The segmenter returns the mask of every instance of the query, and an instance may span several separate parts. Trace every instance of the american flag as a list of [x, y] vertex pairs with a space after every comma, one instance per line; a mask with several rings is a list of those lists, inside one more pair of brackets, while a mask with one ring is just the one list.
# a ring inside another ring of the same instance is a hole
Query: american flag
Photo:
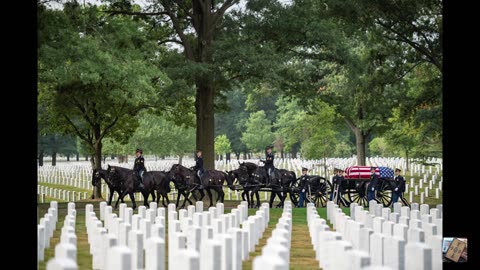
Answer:
[[[371, 172], [370, 174], [371, 167], [369, 166], [352, 166], [345, 169], [346, 176], [345, 177], [345, 178], [356, 179], [363, 179], [370, 178]], [[375, 172], [379, 177], [380, 175], [380, 170], [378, 166], [375, 171]]]
[[386, 167], [378, 167], [380, 175], [380, 178], [387, 178], [391, 179], [394, 178], [394, 170], [390, 168]]

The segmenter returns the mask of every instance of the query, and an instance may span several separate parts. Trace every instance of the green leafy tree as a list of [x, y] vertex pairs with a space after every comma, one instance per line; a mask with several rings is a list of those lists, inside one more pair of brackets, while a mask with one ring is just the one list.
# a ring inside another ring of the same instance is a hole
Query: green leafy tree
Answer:
[[[245, 109], [246, 96], [240, 87], [238, 87], [230, 92], [226, 97], [226, 103], [228, 107], [224, 112], [215, 114], [215, 131], [216, 137], [224, 133], [230, 141], [232, 150], [236, 155], [238, 160], [241, 152], [246, 153], [247, 150], [245, 144], [241, 140], [241, 136], [243, 132], [243, 128], [248, 118], [248, 114]], [[228, 151], [226, 155], [227, 160], [231, 157]]]
[[[215, 109], [218, 109], [221, 98], [219, 94], [223, 90], [228, 90], [230, 82], [234, 79], [235, 75], [224, 73], [222, 66], [230, 60], [216, 55], [218, 48], [217, 39], [225, 29], [223, 26], [225, 14], [233, 5], [237, 4], [240, 0], [221, 0], [217, 1], [209, 0], [177, 1], [154, 0], [142, 10], [135, 10], [132, 5], [112, 6], [109, 14], [131, 15], [151, 18], [151, 24], [153, 28], [168, 26], [163, 37], [155, 40], [161, 44], [177, 44], [182, 50], [174, 57], [176, 61], [172, 62], [176, 67], [171, 67], [171, 72], [168, 72], [169, 76], [178, 80], [182, 86], [194, 85], [195, 89], [196, 141], [196, 147], [203, 150], [206, 169], [214, 169], [214, 117]], [[171, 75], [173, 73], [182, 74], [182, 79]]]
[[[101, 13], [96, 6], [82, 8], [75, 2], [65, 4], [63, 10], [54, 10], [38, 7], [39, 29], [39, 91], [38, 102], [46, 105], [48, 113], [55, 116], [54, 126], [62, 132], [78, 136], [86, 146], [91, 156], [92, 167], [99, 169], [101, 166], [103, 138], [110, 137], [120, 142], [126, 142], [139, 124], [135, 116], [144, 109], [151, 107], [162, 108], [161, 99], [164, 87], [171, 82], [152, 62], [159, 45], [147, 39], [145, 32], [147, 25], [141, 21], [135, 21], [128, 17], [111, 17]], [[94, 190], [94, 197], [100, 199], [101, 195], [98, 185]]]
[[220, 156], [220, 160], [222, 156], [222, 155], [231, 152], [231, 144], [228, 138], [224, 133], [223, 135], [217, 136], [215, 139], [215, 148], [216, 154]]
[[265, 111], [261, 110], [251, 114], [245, 126], [246, 128], [245, 132], [242, 134], [241, 141], [246, 145], [248, 149], [256, 153], [258, 153], [264, 150], [266, 146], [272, 144], [275, 138], [272, 130], [272, 126], [270, 122], [266, 117]]

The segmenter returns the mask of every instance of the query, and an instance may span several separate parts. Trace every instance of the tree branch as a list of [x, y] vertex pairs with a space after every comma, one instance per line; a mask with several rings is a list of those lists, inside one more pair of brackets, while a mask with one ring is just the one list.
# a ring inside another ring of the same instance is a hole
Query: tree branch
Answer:
[[168, 13], [163, 11], [159, 12], [133, 12], [129, 11], [113, 10], [106, 10], [101, 12], [110, 13], [110, 15], [122, 14], [127, 15], [148, 16], [153, 16], [164, 15], [168, 15]]
[[219, 19], [222, 18], [227, 9], [229, 8], [238, 2], [240, 0], [226, 0], [220, 8], [214, 13], [215, 15], [213, 22], [213, 25], [216, 25]]
[[161, 45], [169, 42], [176, 43], [182, 45], [184, 45], [183, 42], [177, 39], [168, 39], [166, 40], [165, 40], [158, 42], [158, 45]]
[[89, 142], [88, 139], [88, 137], [81, 133], [75, 124], [70, 119], [66, 114], [62, 114], [67, 121], [74, 129], [78, 136], [83, 140], [87, 142]]
[[163, 5], [166, 11], [168, 16], [171, 18], [172, 22], [174, 28], [181, 40], [182, 41], [187, 59], [193, 61], [195, 60], [194, 56], [193, 51], [190, 44], [189, 45], [188, 40], [185, 34], [181, 28], [178, 19], [172, 11], [168, 1], [164, 1], [162, 5]]

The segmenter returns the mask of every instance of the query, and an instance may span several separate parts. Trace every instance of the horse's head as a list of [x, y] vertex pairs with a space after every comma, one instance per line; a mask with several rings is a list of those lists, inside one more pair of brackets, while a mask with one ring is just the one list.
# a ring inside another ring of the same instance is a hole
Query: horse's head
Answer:
[[94, 169], [92, 173], [92, 185], [95, 186], [96, 186], [99, 181], [101, 180], [101, 176], [99, 171], [96, 169]]
[[232, 190], [233, 184], [233, 183], [236, 177], [234, 172], [232, 171], [226, 171], [226, 178], [227, 184]]
[[248, 169], [245, 163], [241, 163], [238, 169], [238, 181], [242, 184], [247, 182], [249, 177], [250, 177], [250, 174], [248, 173]]

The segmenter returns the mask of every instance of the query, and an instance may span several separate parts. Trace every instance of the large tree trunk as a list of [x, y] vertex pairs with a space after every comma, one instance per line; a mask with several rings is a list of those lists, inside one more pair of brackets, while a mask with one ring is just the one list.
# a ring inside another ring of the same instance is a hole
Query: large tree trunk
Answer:
[[86, 161], [90, 160], [88, 158], [88, 154], [86, 154], [85, 158], [85, 162]]
[[409, 171], [409, 153], [408, 149], [405, 150], [406, 156], [406, 171]]
[[247, 153], [245, 152], [243, 152], [243, 159], [246, 160], [247, 158]]
[[58, 153], [54, 152], [52, 154], [52, 166], [56, 166], [56, 162], [57, 154]]
[[79, 153], [77, 151], [76, 156], [76, 161], [79, 161]]
[[178, 164], [182, 165], [183, 157], [183, 155], [179, 155], [179, 157]]
[[283, 160], [284, 156], [284, 150], [282, 147], [281, 152], [281, 157]]
[[367, 135], [359, 128], [355, 128], [356, 145], [357, 155], [357, 165], [361, 166], [365, 166], [366, 164], [366, 139], [368, 135]]
[[203, 153], [204, 165], [205, 169], [214, 169], [215, 152], [214, 151], [214, 93], [213, 82], [204, 80], [202, 79], [197, 82], [197, 91], [195, 104], [196, 110], [196, 143], [197, 149], [201, 149]]
[[67, 157], [67, 161], [70, 161], [70, 154], [67, 154], [66, 157]]
[[44, 152], [45, 151], [41, 150], [38, 157], [39, 162], [39, 166], [43, 166]]
[[230, 153], [226, 153], [226, 160], [229, 161], [230, 161], [231, 157], [231, 153], [229, 152]]
[[[97, 142], [95, 146], [94, 166], [94, 168], [98, 170], [101, 169], [102, 155], [101, 150], [102, 152], [102, 144], [101, 142]], [[94, 199], [100, 199], [102, 198], [101, 189], [101, 182], [103, 181], [98, 181], [97, 185], [95, 186], [94, 187]]]

